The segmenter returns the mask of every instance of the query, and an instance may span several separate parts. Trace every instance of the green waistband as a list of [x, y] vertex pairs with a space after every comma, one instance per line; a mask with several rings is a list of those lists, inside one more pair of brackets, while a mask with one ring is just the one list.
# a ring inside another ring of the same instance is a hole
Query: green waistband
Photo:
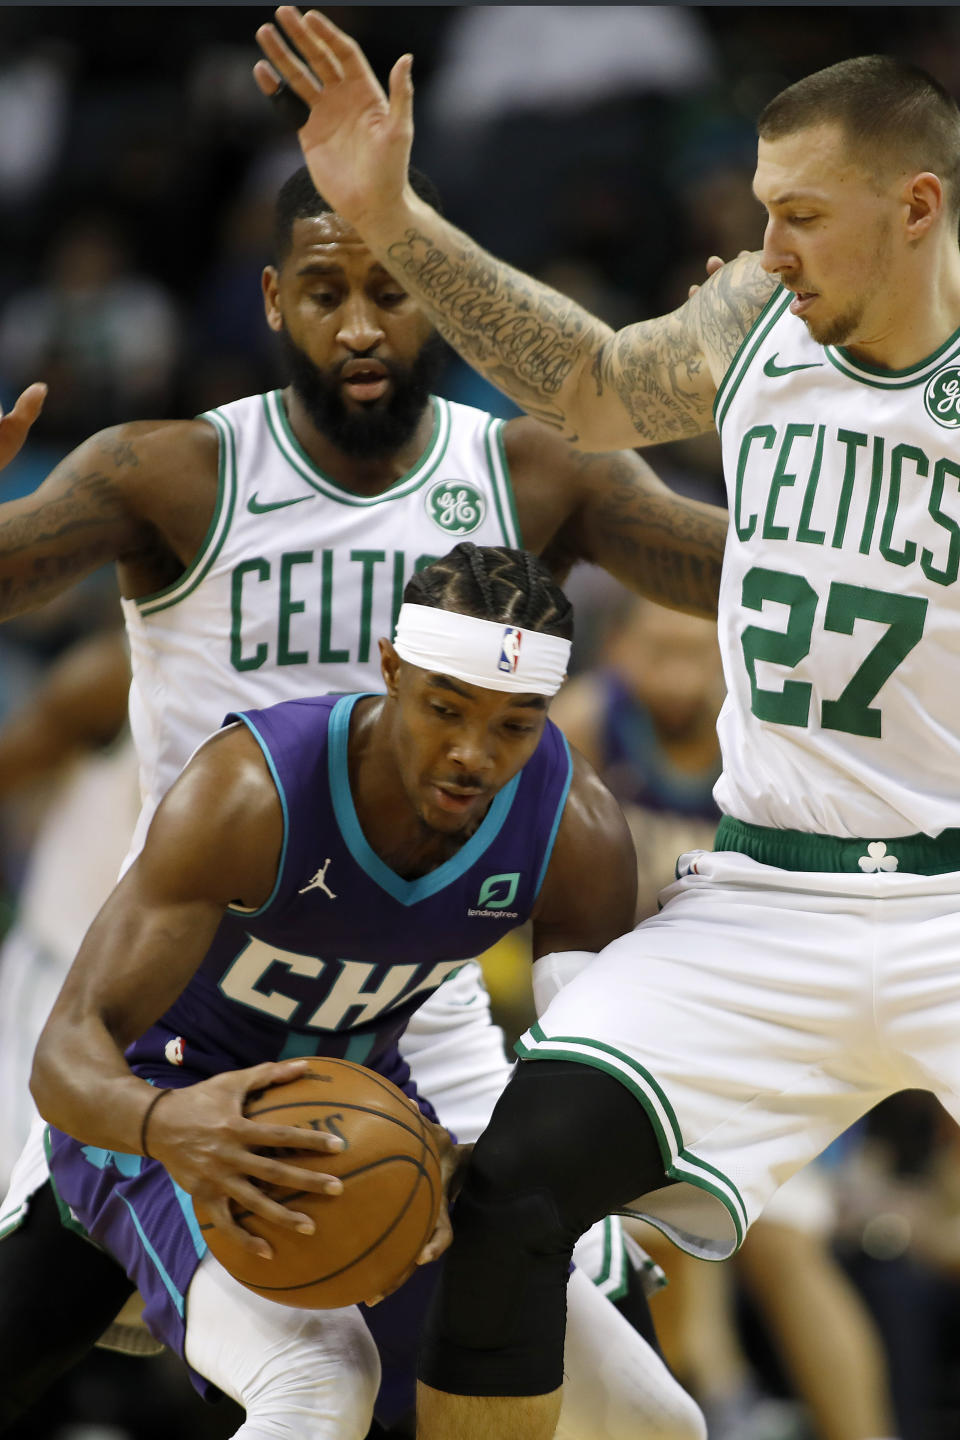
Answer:
[[873, 873], [895, 871], [906, 873], [929, 875], [960, 871], [960, 829], [947, 829], [935, 838], [921, 833], [884, 839], [849, 839], [793, 830], [762, 827], [725, 816], [720, 821], [714, 845], [716, 851], [739, 851], [764, 864], [797, 871], [828, 871]]

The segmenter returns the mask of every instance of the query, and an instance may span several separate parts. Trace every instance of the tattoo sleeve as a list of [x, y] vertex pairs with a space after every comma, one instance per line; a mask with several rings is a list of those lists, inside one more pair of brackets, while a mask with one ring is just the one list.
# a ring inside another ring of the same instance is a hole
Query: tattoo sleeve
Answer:
[[383, 245], [387, 265], [428, 312], [443, 336], [488, 379], [535, 418], [559, 430], [585, 449], [605, 450], [661, 442], [702, 433], [712, 425], [711, 405], [717, 382], [774, 287], [754, 259], [732, 262], [702, 287], [692, 300], [670, 315], [628, 327], [616, 334], [570, 299], [492, 257], [446, 222], [424, 220], [424, 227], [409, 225], [401, 238]]
[[120, 556], [138, 529], [121, 504], [113, 477], [94, 464], [89, 466], [67, 460], [54, 472], [55, 486], [48, 480], [36, 494], [0, 507], [0, 620], [29, 610], [56, 596], [76, 580]]
[[723, 558], [728, 526], [727, 510], [673, 493], [644, 466], [639, 472], [637, 457], [622, 455], [585, 457], [584, 465], [591, 489], [571, 528], [572, 540], [581, 555], [606, 569], [634, 591], [668, 607], [711, 618], [716, 616]]
[[530, 414], [551, 427], [569, 432], [570, 424], [567, 409], [570, 392], [576, 390], [576, 374], [610, 330], [568, 298], [486, 254], [466, 237], [441, 221], [442, 238], [431, 236], [416, 228], [407, 229], [402, 239], [386, 247], [388, 265], [415, 298], [424, 305], [443, 336], [475, 367]]

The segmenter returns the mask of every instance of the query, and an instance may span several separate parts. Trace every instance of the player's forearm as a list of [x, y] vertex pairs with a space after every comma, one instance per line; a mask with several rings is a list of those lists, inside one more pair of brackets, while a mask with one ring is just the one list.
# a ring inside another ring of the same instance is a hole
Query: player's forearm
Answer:
[[659, 604], [707, 619], [716, 618], [729, 515], [726, 509], [677, 496], [664, 486], [661, 492], [644, 494], [641, 515], [634, 495], [621, 496], [611, 487], [592, 509], [585, 553], [633, 591]]
[[[579, 442], [593, 423], [583, 403], [583, 391], [590, 386], [590, 369], [599, 350], [614, 332], [568, 298], [496, 259], [414, 196], [387, 216], [367, 216], [362, 223], [362, 235], [412, 297], [424, 308], [440, 332], [465, 359], [531, 415]], [[617, 448], [614, 440], [610, 445], [589, 443], [586, 448]]]
[[112, 478], [95, 464], [85, 464], [70, 457], [53, 472], [54, 486], [46, 485], [32, 495], [0, 506], [0, 621], [21, 614], [50, 601], [79, 580], [131, 549], [139, 538], [136, 525], [127, 517], [118, 498]]
[[103, 1023], [92, 1018], [80, 1024], [65, 1023], [54, 1014], [40, 1037], [34, 1059], [30, 1087], [36, 1104], [44, 1119], [87, 1145], [128, 1153], [140, 1153], [140, 1137], [147, 1106], [155, 1097], [156, 1089], [130, 1072], [120, 1049]]

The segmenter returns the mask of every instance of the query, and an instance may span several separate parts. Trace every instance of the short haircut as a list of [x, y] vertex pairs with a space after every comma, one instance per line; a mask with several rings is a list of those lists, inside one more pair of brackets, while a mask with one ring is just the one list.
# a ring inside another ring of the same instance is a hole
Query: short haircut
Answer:
[[542, 561], [528, 551], [499, 547], [479, 547], [469, 542], [461, 542], [452, 551], [415, 574], [405, 586], [403, 602], [459, 612], [468, 615], [571, 639], [573, 635], [573, 606]]
[[[326, 213], [334, 213], [334, 208], [315, 188], [308, 169], [305, 165], [297, 169], [284, 183], [277, 194], [274, 211], [273, 252], [275, 265], [281, 265], [291, 250], [293, 225], [296, 219], [313, 217]], [[410, 166], [409, 175], [411, 187], [418, 196], [442, 214], [442, 208], [438, 191], [430, 178]]]
[[877, 175], [890, 174], [893, 168], [936, 173], [944, 185], [947, 205], [955, 214], [960, 207], [960, 111], [951, 95], [933, 77], [919, 67], [886, 55], [872, 55], [849, 59], [813, 73], [780, 92], [766, 106], [756, 122], [760, 138], [772, 141], [815, 125], [831, 123], [841, 126], [855, 162]]

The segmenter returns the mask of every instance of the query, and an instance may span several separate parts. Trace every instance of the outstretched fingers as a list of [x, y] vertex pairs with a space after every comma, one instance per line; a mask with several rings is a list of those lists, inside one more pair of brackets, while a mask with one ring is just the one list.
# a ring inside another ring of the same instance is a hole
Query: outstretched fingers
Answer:
[[[308, 47], [302, 51], [312, 62], [312, 45], [317, 45], [337, 68], [338, 78], [349, 80], [360, 80], [379, 88], [379, 84], [360, 46], [350, 37], [319, 11], [311, 9], [302, 17], [294, 6], [280, 6], [276, 14], [286, 29], [288, 13], [299, 18], [302, 25], [303, 43]], [[302, 42], [293, 31], [288, 31], [299, 48]]]
[[276, 26], [268, 22], [256, 31], [256, 39], [268, 63], [259, 60], [254, 67], [255, 79], [262, 92], [268, 96], [274, 94], [278, 86], [278, 79], [286, 82], [290, 87], [307, 105], [313, 107], [323, 94], [324, 84], [311, 67], [295, 53]]

